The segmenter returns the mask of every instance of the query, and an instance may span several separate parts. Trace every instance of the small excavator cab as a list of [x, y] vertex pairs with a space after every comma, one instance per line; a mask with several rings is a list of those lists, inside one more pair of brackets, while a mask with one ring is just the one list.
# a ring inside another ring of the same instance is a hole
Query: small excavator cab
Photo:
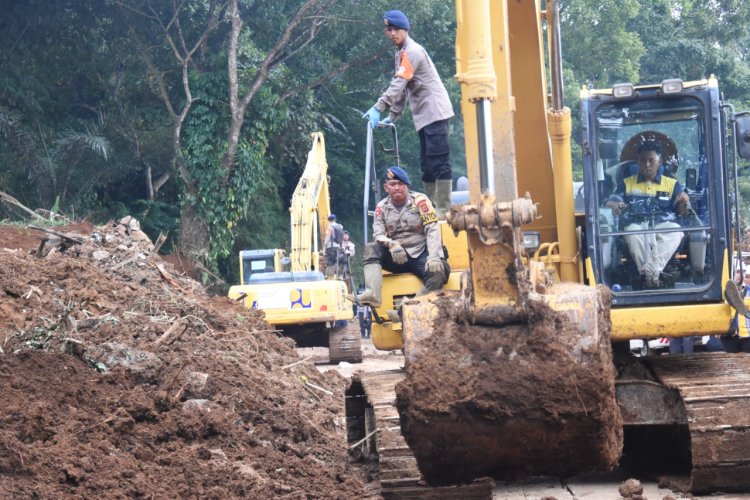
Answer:
[[240, 251], [239, 259], [241, 283], [245, 285], [250, 284], [252, 276], [261, 274], [288, 271], [288, 259], [284, 250], [280, 249], [260, 249], [258, 250], [244, 250]]

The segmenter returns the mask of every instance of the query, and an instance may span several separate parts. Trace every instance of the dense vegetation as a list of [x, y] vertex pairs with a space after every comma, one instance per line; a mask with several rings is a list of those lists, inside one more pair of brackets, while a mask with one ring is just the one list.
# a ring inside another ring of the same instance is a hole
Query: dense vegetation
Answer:
[[[390, 43], [382, 34], [380, 17], [393, 3], [380, 0], [159, 0], [0, 0], [3, 15], [0, 19], [0, 188], [30, 207], [52, 209], [98, 222], [129, 214], [137, 216], [151, 236], [169, 232], [171, 244], [200, 257], [222, 273], [231, 276], [238, 248], [288, 246], [288, 203], [310, 146], [310, 132], [321, 129], [325, 134], [332, 185], [332, 208], [360, 242], [365, 126], [360, 116], [385, 86], [390, 76]], [[700, 79], [716, 73], [727, 97], [738, 109], [750, 107], [750, 3], [743, 0], [563, 0], [562, 5], [564, 65], [567, 103], [576, 113], [578, 89], [583, 85], [599, 87], [621, 81], [658, 82], [665, 78]], [[434, 0], [400, 2], [412, 21], [412, 36], [429, 49], [458, 109], [459, 88], [449, 77], [454, 73], [454, 3]], [[409, 119], [399, 128], [403, 163], [417, 176], [418, 140]], [[456, 118], [452, 139], [457, 172], [463, 168], [462, 122]], [[0, 218], [17, 215], [0, 206]], [[742, 190], [750, 196], [750, 182]]]

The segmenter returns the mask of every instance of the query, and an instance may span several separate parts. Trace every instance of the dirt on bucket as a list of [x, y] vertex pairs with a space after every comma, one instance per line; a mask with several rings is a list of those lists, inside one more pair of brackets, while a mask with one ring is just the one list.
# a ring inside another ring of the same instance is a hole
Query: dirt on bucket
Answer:
[[589, 470], [609, 470], [617, 464], [622, 446], [622, 425], [614, 394], [615, 375], [609, 342], [609, 293], [604, 289], [579, 289], [573, 291], [598, 302], [598, 332], [586, 331], [542, 300], [529, 301], [528, 321], [495, 326], [472, 325], [456, 317], [458, 295], [447, 293], [432, 302], [438, 309], [429, 334], [418, 335], [413, 346], [406, 345], [406, 378], [396, 387], [403, 432], [416, 457], [423, 476], [434, 485], [462, 483], [485, 476], [501, 479], [512, 479], [532, 475], [568, 476]]

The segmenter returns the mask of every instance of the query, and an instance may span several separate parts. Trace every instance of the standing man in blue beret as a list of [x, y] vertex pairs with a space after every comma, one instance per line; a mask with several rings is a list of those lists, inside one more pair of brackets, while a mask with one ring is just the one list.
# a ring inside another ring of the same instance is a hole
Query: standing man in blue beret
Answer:
[[445, 257], [436, 213], [428, 197], [421, 193], [410, 191], [410, 181], [408, 175], [402, 168], [393, 166], [386, 170], [384, 188], [389, 195], [376, 206], [373, 224], [373, 242], [367, 244], [363, 253], [365, 288], [364, 292], [356, 297], [356, 303], [380, 307], [382, 300], [382, 269], [394, 273], [413, 273], [423, 281], [423, 287], [417, 295], [441, 289], [449, 278], [450, 268]]
[[404, 110], [407, 100], [410, 106], [414, 122], [420, 141], [420, 163], [425, 194], [435, 203], [439, 219], [443, 219], [450, 206], [450, 197], [452, 189], [452, 170], [449, 154], [448, 135], [450, 118], [454, 115], [449, 96], [431, 59], [424, 48], [409, 37], [410, 23], [405, 14], [399, 10], [392, 10], [385, 13], [383, 17], [385, 34], [397, 48], [395, 55], [395, 73], [388, 88], [377, 101], [362, 117], [368, 119], [371, 127], [376, 128], [380, 122], [380, 115], [388, 108], [389, 114], [382, 123], [387, 124], [395, 122]]

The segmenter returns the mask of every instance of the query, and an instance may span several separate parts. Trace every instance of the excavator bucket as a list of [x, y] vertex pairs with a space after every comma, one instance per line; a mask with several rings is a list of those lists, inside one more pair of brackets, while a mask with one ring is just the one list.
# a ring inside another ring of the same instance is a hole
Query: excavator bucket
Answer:
[[622, 423], [615, 398], [615, 376], [609, 340], [610, 291], [576, 284], [553, 285], [544, 295], [533, 294], [529, 297], [528, 320], [504, 325], [476, 325], [457, 318], [455, 311], [461, 311], [459, 294], [452, 292], [441, 292], [414, 299], [403, 310], [405, 377], [395, 388], [403, 435], [414, 454], [423, 477], [430, 485], [461, 484], [483, 476], [506, 479], [539, 474], [565, 477], [586, 471], [611, 469], [617, 464], [622, 448]]

